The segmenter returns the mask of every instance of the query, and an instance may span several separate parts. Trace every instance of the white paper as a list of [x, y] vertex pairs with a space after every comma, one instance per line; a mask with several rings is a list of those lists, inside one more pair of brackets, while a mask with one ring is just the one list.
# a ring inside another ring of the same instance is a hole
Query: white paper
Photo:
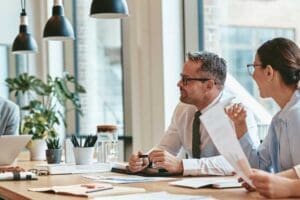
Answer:
[[95, 198], [95, 200], [129, 200], [127, 199], [134, 200], [142, 200], [140, 199], [147, 200], [211, 200], [215, 198], [213, 198], [208, 196], [192, 195], [184, 195], [172, 194], [165, 192], [152, 192], [150, 193], [133, 194], [129, 195], [113, 196], [107, 197]]
[[236, 136], [235, 130], [232, 123], [227, 115], [224, 110], [224, 104], [218, 104], [206, 112], [200, 117], [201, 122], [204, 126], [213, 142], [218, 150], [232, 166], [237, 174], [239, 176], [244, 179], [247, 183], [253, 186], [251, 180], [248, 178], [251, 173], [251, 169], [248, 161], [240, 145]]
[[230, 178], [218, 177], [202, 177], [200, 178], [185, 178], [181, 180], [172, 182], [169, 183], [169, 185], [177, 186], [194, 188], [195, 189], [208, 186], [216, 188], [224, 188], [241, 187], [241, 183], [238, 183], [237, 178], [235, 177]]
[[175, 178], [156, 177], [151, 177], [133, 176], [109, 176], [91, 175], [83, 175], [82, 177], [94, 180], [95, 181], [110, 183], [115, 183], [122, 184], [131, 183], [148, 182], [161, 181], [165, 181], [174, 180]]

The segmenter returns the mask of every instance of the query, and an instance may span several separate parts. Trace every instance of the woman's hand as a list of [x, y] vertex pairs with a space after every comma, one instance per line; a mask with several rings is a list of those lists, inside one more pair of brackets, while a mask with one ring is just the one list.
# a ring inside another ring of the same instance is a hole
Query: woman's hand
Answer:
[[256, 191], [260, 193], [263, 196], [270, 198], [281, 198], [294, 196], [293, 191], [298, 191], [299, 189], [295, 183], [295, 180], [283, 177], [273, 174], [269, 173], [259, 170], [253, 170], [253, 172], [249, 179], [251, 179], [253, 184], [256, 188]]
[[247, 131], [247, 127], [246, 118], [247, 114], [245, 109], [242, 104], [238, 103], [240, 104], [234, 104], [230, 106], [231, 107], [225, 109], [225, 112], [228, 116], [233, 122], [235, 127], [237, 138], [240, 139]]

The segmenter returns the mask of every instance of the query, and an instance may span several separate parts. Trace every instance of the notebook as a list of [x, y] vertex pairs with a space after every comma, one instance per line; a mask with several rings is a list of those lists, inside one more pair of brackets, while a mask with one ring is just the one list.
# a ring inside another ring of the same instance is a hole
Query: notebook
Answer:
[[[75, 185], [57, 186], [48, 187], [36, 188], [31, 188], [27, 189], [30, 191], [37, 192], [51, 192], [59, 194], [78, 196], [90, 197], [107, 196], [115, 195], [132, 194], [144, 192], [147, 191], [143, 188], [132, 187], [114, 186], [110, 185], [112, 184], [102, 183], [90, 183], [88, 184], [79, 184]], [[87, 187], [87, 185], [96, 185], [96, 187], [92, 188]]]
[[148, 167], [144, 170], [140, 172], [137, 172], [135, 173], [128, 170], [128, 163], [124, 162], [123, 163], [117, 162], [113, 163], [112, 162], [112, 167], [111, 171], [113, 172], [127, 174], [131, 175], [135, 175], [151, 177], [158, 177], [171, 176], [175, 176], [176, 174], [169, 173], [168, 171], [164, 169], [160, 169], [156, 168]]
[[1, 135], [0, 138], [0, 165], [8, 165], [12, 164], [21, 151], [27, 144], [30, 140], [32, 136], [33, 135]]
[[178, 181], [170, 182], [169, 185], [184, 187], [186, 187], [196, 189], [204, 187], [209, 187], [221, 189], [229, 188], [233, 188], [242, 187], [241, 185], [242, 184], [238, 182], [236, 177], [230, 178], [211, 177], [207, 178], [208, 177], [205, 177], [201, 178], [186, 178]]

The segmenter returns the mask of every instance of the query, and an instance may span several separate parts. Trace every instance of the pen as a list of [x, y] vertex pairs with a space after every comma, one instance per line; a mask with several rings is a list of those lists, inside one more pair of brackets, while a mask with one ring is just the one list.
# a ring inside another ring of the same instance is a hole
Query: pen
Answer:
[[137, 156], [140, 158], [147, 158], [149, 156], [145, 154], [142, 154]]
[[113, 187], [108, 187], [106, 188], [101, 188], [90, 190], [88, 190], [84, 193], [91, 193], [105, 190], [113, 189]]

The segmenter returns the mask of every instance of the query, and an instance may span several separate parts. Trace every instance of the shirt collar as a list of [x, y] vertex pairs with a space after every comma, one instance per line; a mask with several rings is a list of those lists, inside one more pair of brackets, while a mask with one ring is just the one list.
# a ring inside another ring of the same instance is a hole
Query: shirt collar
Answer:
[[224, 92], [220, 92], [218, 96], [207, 106], [201, 110], [202, 115], [204, 113], [212, 107], [218, 102], [220, 101], [218, 100], [220, 100], [223, 93]]
[[289, 101], [283, 108], [283, 109], [278, 112], [277, 117], [280, 118], [285, 118], [286, 115], [290, 112], [290, 108], [297, 102], [299, 101], [300, 97], [300, 91], [298, 88], [294, 93]]

